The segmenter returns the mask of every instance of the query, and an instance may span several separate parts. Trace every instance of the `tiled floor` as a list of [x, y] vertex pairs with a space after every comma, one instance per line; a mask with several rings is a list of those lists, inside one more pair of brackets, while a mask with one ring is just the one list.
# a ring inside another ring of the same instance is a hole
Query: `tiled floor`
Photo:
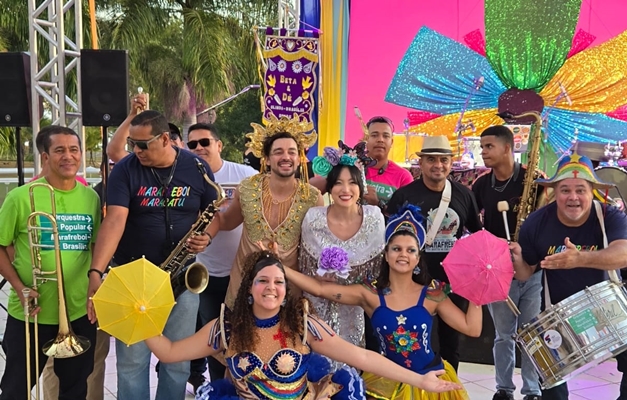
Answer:
[[[614, 400], [618, 398], [621, 375], [616, 369], [616, 363], [612, 360], [602, 364], [584, 374], [580, 375], [569, 382], [570, 394], [570, 400]], [[468, 391], [472, 400], [490, 400], [495, 390], [494, 366], [464, 363], [460, 365], [459, 377]], [[115, 346], [112, 345], [106, 362], [105, 391], [104, 400], [116, 400], [117, 386], [115, 359]], [[156, 391], [157, 380], [154, 368], [156, 360], [153, 356], [150, 381], [152, 397]], [[6, 320], [6, 313], [0, 309], [0, 334], [4, 331]], [[516, 385], [519, 389], [522, 385], [520, 370], [516, 369], [514, 380]], [[0, 350], [0, 375], [6, 368], [4, 353]], [[0, 302], [6, 305], [6, 297], [9, 289], [5, 286], [0, 294]], [[189, 384], [186, 399], [193, 399], [192, 389]], [[522, 400], [522, 394], [516, 393], [515, 400]]]

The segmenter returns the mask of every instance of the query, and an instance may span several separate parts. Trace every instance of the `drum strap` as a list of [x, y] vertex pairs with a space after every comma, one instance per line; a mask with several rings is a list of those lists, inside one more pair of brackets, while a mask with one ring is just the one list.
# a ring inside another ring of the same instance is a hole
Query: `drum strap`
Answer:
[[445, 187], [441, 197], [441, 200], [439, 204], [438, 209], [430, 229], [427, 234], [425, 242], [427, 245], [431, 245], [436, 236], [440, 226], [446, 214], [451, 198], [452, 186], [450, 181], [447, 178], [445, 182]]
[[[608, 248], [608, 242], [605, 227], [602, 206], [596, 199], [593, 203], [596, 212], [597, 218], [600, 224], [601, 229], [603, 238], [603, 248]], [[544, 277], [545, 301], [545, 310], [551, 306], [550, 295], [547, 278], [545, 271]]]

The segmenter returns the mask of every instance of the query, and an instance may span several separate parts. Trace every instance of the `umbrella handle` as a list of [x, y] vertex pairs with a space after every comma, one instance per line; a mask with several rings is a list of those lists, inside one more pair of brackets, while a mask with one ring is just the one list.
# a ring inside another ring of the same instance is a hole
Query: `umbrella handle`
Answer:
[[518, 316], [521, 314], [519, 310], [511, 298], [508, 296], [506, 300], [505, 300], [511, 311], [517, 316]]

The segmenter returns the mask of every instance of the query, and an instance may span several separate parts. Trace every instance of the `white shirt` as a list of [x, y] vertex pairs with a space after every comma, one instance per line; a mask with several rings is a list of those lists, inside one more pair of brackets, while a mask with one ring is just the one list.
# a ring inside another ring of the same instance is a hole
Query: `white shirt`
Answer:
[[[210, 276], [219, 277], [224, 277], [229, 276], [240, 240], [243, 227], [241, 225], [230, 231], [220, 231], [205, 250], [196, 256], [197, 261], [203, 264], [207, 269]], [[228, 161], [223, 161], [222, 167], [216, 172], [214, 172], [215, 181], [221, 185], [225, 191], [227, 200], [221, 206], [221, 210], [225, 211], [233, 197], [235, 189], [242, 180], [259, 172], [249, 166]]]

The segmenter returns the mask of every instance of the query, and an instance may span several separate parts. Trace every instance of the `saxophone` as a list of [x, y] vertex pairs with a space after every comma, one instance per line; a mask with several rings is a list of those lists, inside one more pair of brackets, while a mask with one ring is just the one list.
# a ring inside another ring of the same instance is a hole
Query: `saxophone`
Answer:
[[191, 237], [202, 234], [210, 224], [219, 208], [220, 204], [224, 202], [226, 197], [224, 192], [220, 185], [210, 180], [207, 175], [204, 165], [197, 159], [195, 159], [198, 167], [206, 182], [216, 190], [217, 198], [204, 210], [188, 232], [179, 242], [177, 246], [170, 254], [166, 260], [161, 264], [160, 268], [170, 273], [172, 287], [175, 299], [179, 296], [186, 290], [197, 294], [203, 292], [207, 287], [209, 280], [208, 272], [205, 266], [198, 262], [194, 262], [186, 268], [186, 262], [196, 255], [190, 252], [186, 245], [187, 240]]
[[541, 136], [542, 120], [538, 112], [533, 111], [517, 115], [513, 115], [509, 113], [502, 113], [497, 115], [505, 119], [517, 119], [532, 116], [536, 119], [533, 132], [530, 136], [530, 146], [528, 152], [527, 163], [527, 167], [524, 178], [523, 185], [523, 192], [518, 206], [517, 221], [514, 235], [512, 240], [517, 242], [520, 228], [522, 224], [530, 213], [534, 211], [538, 200], [538, 194], [537, 185], [534, 181], [538, 177], [537, 170], [539, 163], [539, 159], [540, 145], [542, 140]]

